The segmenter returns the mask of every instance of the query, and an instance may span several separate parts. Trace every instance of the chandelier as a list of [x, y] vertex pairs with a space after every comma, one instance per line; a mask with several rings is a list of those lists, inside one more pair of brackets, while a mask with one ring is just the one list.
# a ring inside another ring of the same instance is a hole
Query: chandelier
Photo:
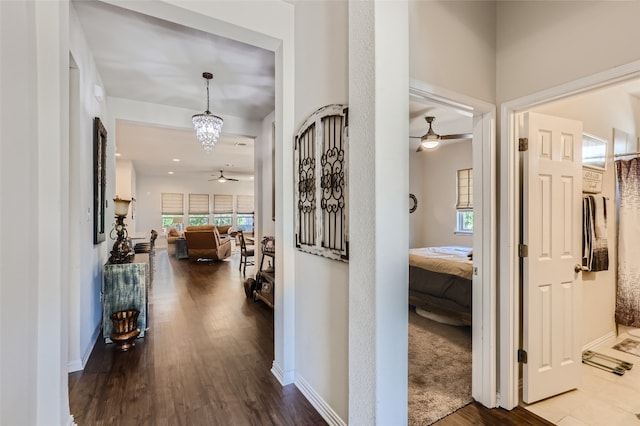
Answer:
[[205, 113], [193, 115], [192, 119], [197, 137], [206, 152], [211, 152], [219, 137], [222, 128], [223, 122], [222, 118], [212, 114], [209, 110], [209, 82], [214, 76], [208, 72], [204, 72], [202, 75], [206, 81], [207, 101], [207, 108]]

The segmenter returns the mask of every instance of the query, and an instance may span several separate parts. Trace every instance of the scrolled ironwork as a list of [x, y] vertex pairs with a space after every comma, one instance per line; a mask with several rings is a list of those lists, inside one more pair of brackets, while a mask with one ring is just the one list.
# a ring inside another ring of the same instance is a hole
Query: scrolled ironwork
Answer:
[[296, 152], [296, 203], [297, 207], [296, 228], [296, 246], [301, 250], [341, 260], [348, 260], [347, 199], [347, 144], [348, 108], [343, 105], [329, 105], [318, 110], [307, 119], [296, 136], [295, 144]]

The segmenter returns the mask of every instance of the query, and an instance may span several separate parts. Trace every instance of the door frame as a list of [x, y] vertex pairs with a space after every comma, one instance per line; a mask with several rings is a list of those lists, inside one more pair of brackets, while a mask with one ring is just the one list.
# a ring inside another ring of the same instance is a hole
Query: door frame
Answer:
[[518, 254], [518, 247], [521, 223], [519, 214], [521, 197], [520, 191], [519, 164], [519, 153], [517, 147], [519, 124], [516, 118], [517, 114], [547, 103], [640, 77], [640, 60], [547, 89], [501, 104], [500, 111], [501, 122], [500, 129], [500, 150], [501, 154], [500, 167], [501, 182], [500, 187], [500, 226], [499, 257], [500, 261], [499, 274], [499, 299], [500, 313], [499, 334], [499, 383], [498, 406], [510, 410], [519, 405], [520, 370], [517, 360], [522, 325], [520, 315], [520, 291], [521, 273]]
[[496, 107], [492, 104], [419, 81], [411, 78], [409, 94], [430, 102], [451, 108], [473, 118], [473, 143], [474, 193], [479, 194], [480, 205], [474, 205], [474, 211], [479, 213], [481, 226], [474, 229], [473, 243], [474, 247], [474, 275], [480, 274], [480, 287], [474, 283], [472, 297], [472, 318], [481, 319], [472, 321], [472, 395], [475, 400], [492, 409], [497, 403], [497, 289], [497, 200], [496, 177], [497, 167], [496, 144]]

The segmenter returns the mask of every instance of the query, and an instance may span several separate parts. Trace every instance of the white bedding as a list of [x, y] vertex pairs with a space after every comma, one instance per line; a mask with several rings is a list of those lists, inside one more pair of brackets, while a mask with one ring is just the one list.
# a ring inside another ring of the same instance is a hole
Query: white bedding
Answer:
[[472, 247], [458, 246], [442, 246], [438, 247], [432, 247], [414, 248], [409, 250], [409, 265], [418, 267], [435, 272], [444, 273], [457, 276], [471, 280], [472, 278], [473, 263], [469, 256], [472, 251]]

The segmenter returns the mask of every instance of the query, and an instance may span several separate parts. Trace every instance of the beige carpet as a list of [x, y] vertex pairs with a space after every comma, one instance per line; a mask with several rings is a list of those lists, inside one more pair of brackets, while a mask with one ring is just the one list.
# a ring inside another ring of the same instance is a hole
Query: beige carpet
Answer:
[[421, 317], [411, 308], [409, 312], [409, 392], [408, 425], [429, 425], [472, 402], [471, 393], [472, 360], [470, 327], [459, 327], [446, 325]]

